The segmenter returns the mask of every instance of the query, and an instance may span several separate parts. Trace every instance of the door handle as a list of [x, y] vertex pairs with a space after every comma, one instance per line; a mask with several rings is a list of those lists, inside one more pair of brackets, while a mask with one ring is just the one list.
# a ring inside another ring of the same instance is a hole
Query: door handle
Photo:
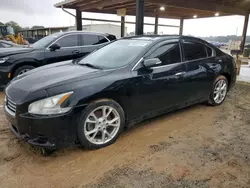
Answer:
[[77, 54], [81, 52], [78, 50], [73, 50], [72, 53]]
[[176, 73], [175, 76], [182, 76], [187, 72], [178, 72], [180, 73]]

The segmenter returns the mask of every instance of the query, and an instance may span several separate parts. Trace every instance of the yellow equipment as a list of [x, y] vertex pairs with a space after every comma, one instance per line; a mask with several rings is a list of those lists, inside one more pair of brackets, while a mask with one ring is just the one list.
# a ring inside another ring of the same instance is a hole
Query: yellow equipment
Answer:
[[9, 26], [1, 25], [0, 28], [0, 39], [4, 40], [8, 40], [14, 42], [12, 43], [23, 45], [27, 45], [29, 44], [28, 41], [24, 40], [21, 34], [21, 33], [16, 34], [18, 35], [14, 35], [14, 31], [13, 27]]

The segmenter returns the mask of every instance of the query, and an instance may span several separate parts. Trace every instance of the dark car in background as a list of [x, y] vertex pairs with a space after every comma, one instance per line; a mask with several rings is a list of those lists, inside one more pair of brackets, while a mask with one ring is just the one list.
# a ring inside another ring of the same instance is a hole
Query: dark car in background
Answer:
[[212, 41], [210, 43], [218, 48], [221, 48], [223, 45], [223, 43]]
[[236, 76], [236, 67], [233, 57], [224, 53], [219, 49], [204, 41], [193, 37], [177, 36], [138, 36], [124, 38], [111, 43], [96, 51], [79, 61], [69, 61], [41, 67], [14, 78], [6, 88], [5, 110], [6, 116], [10, 123], [10, 127], [15, 135], [33, 145], [44, 148], [56, 148], [64, 146], [70, 143], [78, 143], [87, 148], [101, 148], [113, 143], [118, 137], [125, 127], [148, 118], [205, 101], [214, 106], [222, 104], [226, 97], [228, 90], [235, 84]]
[[5, 48], [0, 51], [0, 87], [6, 85], [11, 79], [28, 71], [37, 67], [57, 62], [75, 59], [82, 57], [105, 45], [111, 41], [117, 39], [114, 35], [98, 33], [90, 32], [59, 32], [61, 33], [56, 33], [43, 38], [32, 45], [28, 48]]

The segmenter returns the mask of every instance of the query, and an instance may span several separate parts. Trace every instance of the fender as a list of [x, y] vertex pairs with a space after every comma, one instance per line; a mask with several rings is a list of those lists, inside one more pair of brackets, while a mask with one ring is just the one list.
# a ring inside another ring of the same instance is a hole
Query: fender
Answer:
[[36, 67], [38, 67], [39, 63], [39, 61], [35, 59], [31, 58], [24, 58], [19, 60], [18, 60], [13, 63], [13, 67], [12, 67], [10, 72], [13, 74], [17, 68], [18, 68], [25, 65], [30, 65]]

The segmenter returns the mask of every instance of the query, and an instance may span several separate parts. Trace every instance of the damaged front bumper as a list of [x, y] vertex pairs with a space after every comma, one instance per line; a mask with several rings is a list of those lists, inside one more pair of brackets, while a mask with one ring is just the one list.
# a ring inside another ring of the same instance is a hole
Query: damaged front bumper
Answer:
[[38, 116], [32, 115], [28, 113], [21, 114], [15, 113], [9, 113], [8, 109], [5, 104], [4, 109], [6, 117], [10, 124], [10, 129], [14, 134], [18, 138], [25, 141], [34, 146], [42, 148], [51, 149], [56, 149], [70, 145], [72, 145], [76, 140], [77, 124], [77, 120], [79, 116], [78, 110], [74, 109], [66, 114], [54, 116]]

